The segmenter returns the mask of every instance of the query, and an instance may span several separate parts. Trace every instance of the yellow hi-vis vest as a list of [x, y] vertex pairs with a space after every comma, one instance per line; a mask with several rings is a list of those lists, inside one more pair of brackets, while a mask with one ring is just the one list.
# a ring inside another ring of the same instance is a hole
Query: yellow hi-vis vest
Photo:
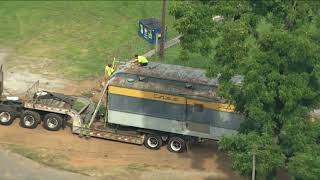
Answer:
[[138, 56], [138, 62], [141, 63], [148, 63], [147, 57], [146, 59], [144, 56]]
[[111, 67], [107, 66], [105, 66], [105, 76], [111, 76], [114, 71], [115, 70]]

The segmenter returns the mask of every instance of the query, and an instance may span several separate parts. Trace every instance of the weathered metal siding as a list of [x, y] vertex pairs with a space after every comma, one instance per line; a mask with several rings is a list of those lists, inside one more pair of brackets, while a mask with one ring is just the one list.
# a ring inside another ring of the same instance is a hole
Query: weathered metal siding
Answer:
[[194, 106], [187, 105], [187, 121], [203, 124], [209, 124], [210, 126], [228, 129], [235, 130], [239, 128], [241, 121], [241, 117], [239, 114], [231, 112], [226, 112], [218, 111], [211, 109], [205, 108], [204, 107], [202, 112], [195, 112], [194, 110]]
[[225, 135], [229, 135], [237, 133], [237, 131], [228, 129], [221, 128], [209, 126], [208, 125], [210, 133], [204, 133], [188, 129], [185, 121], [180, 121], [172, 120], [137, 114], [117, 111], [108, 110], [108, 122], [111, 123], [135, 127], [155, 130], [172, 133], [179, 134], [187, 135], [191, 136], [211, 139], [220, 140], [221, 137]]
[[225, 112], [213, 110], [214, 109], [205, 108], [200, 112], [196, 112], [194, 106], [183, 104], [177, 104], [154, 100], [145, 99], [114, 94], [109, 93], [108, 99], [109, 113], [108, 122], [123, 125], [149, 129], [180, 134], [196, 136], [204, 138], [216, 139], [221, 136], [236, 132], [240, 125], [241, 119], [240, 115], [232, 112]]
[[183, 130], [183, 122], [170, 119], [161, 118], [132, 113], [109, 110], [108, 113], [108, 122], [111, 123], [118, 124], [126, 126], [130, 126], [135, 127], [160, 131], [176, 133], [180, 134]]
[[[234, 107], [217, 95], [218, 83], [218, 79], [207, 78], [204, 70], [180, 66], [150, 62], [147, 67], [142, 67], [129, 63], [119, 67], [110, 80], [108, 93], [109, 109], [108, 119], [110, 123], [149, 129], [213, 139], [219, 139], [222, 135], [226, 135], [236, 133], [241, 123], [241, 116], [234, 112]], [[241, 83], [243, 77], [239, 76], [232, 79], [235, 84]], [[201, 111], [196, 110], [200, 106]]]
[[133, 113], [138, 114], [149, 116], [152, 116], [160, 118], [171, 119], [180, 121], [184, 119], [185, 111], [185, 105], [183, 105], [171, 103], [159, 101], [145, 99], [132, 97], [113, 94], [109, 94], [109, 98], [108, 101], [109, 105], [108, 106], [110, 110]]

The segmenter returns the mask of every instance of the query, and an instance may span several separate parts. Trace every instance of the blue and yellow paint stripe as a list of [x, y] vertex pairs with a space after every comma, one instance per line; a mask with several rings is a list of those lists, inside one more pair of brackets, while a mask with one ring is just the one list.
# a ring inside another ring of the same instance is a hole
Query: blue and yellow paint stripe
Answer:
[[114, 94], [132, 97], [145, 99], [159, 101], [177, 104], [186, 105], [192, 105], [190, 106], [197, 105], [201, 105], [205, 108], [221, 111], [226, 112], [234, 112], [235, 107], [233, 105], [221, 103], [205, 101], [194, 99], [186, 98], [184, 97], [165, 94], [153, 92], [126, 88], [113, 86], [109, 86], [108, 91], [109, 93]]

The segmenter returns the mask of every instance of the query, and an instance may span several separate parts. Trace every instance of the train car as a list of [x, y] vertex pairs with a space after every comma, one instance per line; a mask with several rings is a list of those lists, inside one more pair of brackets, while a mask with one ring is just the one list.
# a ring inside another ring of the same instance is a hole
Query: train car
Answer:
[[[242, 116], [235, 112], [235, 108], [217, 95], [218, 80], [207, 78], [204, 70], [160, 63], [150, 63], [146, 66], [142, 67], [134, 63], [127, 63], [120, 66], [111, 77], [104, 89], [97, 105], [85, 98], [44, 91], [40, 91], [36, 88], [32, 88], [26, 99], [20, 100], [16, 98], [1, 96], [0, 105], [0, 125], [10, 125], [16, 118], [20, 118], [20, 125], [24, 128], [35, 129], [41, 122], [45, 129], [52, 131], [63, 129], [68, 122], [72, 124], [72, 132], [80, 136], [95, 137], [135, 144], [143, 144], [150, 149], [156, 150], [167, 144], [168, 151], [179, 153], [186, 150], [187, 144], [192, 141], [199, 141], [207, 139], [220, 140], [222, 136], [236, 133], [242, 120]], [[98, 112], [103, 97], [106, 97], [106, 112], [103, 119]], [[3, 85], [1, 67], [0, 70], [0, 94], [2, 94]], [[77, 108], [77, 104], [82, 104]]]
[[206, 77], [204, 70], [174, 65], [156, 63], [152, 62], [148, 66], [144, 67], [128, 63], [120, 67], [111, 78], [109, 83], [107, 99], [108, 105], [108, 123], [137, 128], [147, 131], [153, 131], [161, 136], [166, 135], [170, 138], [175, 136], [180, 137], [187, 137], [201, 139], [210, 139], [219, 140], [222, 136], [236, 133], [241, 123], [241, 115], [235, 112], [234, 106], [227, 103], [216, 94], [218, 85], [217, 79], [211, 79]]

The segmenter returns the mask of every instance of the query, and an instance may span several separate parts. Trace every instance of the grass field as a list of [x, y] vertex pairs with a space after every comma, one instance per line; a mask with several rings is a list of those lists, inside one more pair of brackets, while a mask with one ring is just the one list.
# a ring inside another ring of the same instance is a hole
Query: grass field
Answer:
[[57, 153], [56, 154], [50, 153], [46, 153], [46, 150], [41, 150], [24, 146], [22, 145], [18, 145], [10, 144], [12, 145], [8, 145], [7, 147], [10, 151], [18, 154], [32, 160], [45, 165], [59, 169], [64, 170], [75, 171], [69, 167], [66, 163], [66, 161], [69, 159], [65, 155]]
[[[188, 60], [184, 60], [181, 58], [180, 57], [180, 53], [181, 49], [180, 45], [176, 45], [176, 46], [170, 48], [165, 51], [165, 63], [170, 64], [174, 64], [179, 65], [205, 69], [208, 65], [210, 61], [206, 58], [205, 58], [200, 55], [195, 53], [189, 55], [189, 59]], [[159, 56], [154, 56], [149, 60], [154, 61], [161, 62]]]
[[[132, 57], [136, 53], [142, 53], [154, 47], [137, 36], [137, 23], [138, 19], [152, 17], [159, 18], [161, 14], [161, 1], [90, 1], [30, 1], [26, 2], [18, 1], [0, 1], [0, 48], [9, 49], [11, 53], [9, 57], [13, 62], [10, 66], [17, 66], [25, 64], [29, 64], [32, 71], [41, 71], [44, 67], [50, 71], [52, 71], [61, 76], [73, 79], [81, 79], [102, 74], [104, 65], [115, 57], [122, 60]], [[168, 16], [167, 21], [169, 39], [177, 34], [173, 27], [173, 17]], [[42, 66], [37, 66], [37, 64], [42, 64]], [[173, 2], [169, 2], [169, 7], [172, 3]]]

